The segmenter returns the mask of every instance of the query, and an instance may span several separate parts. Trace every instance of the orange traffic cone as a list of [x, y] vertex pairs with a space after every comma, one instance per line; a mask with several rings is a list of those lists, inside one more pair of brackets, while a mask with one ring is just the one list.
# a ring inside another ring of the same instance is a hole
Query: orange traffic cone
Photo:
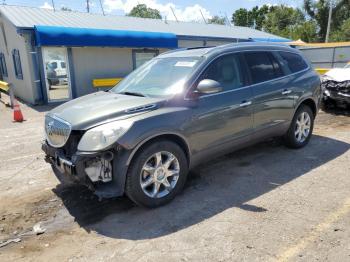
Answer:
[[23, 117], [20, 107], [17, 101], [18, 100], [15, 100], [14, 107], [14, 122], [22, 122], [24, 120]]

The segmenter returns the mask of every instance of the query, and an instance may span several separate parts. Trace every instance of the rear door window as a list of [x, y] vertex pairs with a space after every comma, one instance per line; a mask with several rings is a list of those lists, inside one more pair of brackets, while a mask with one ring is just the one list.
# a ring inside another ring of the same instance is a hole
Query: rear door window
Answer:
[[279, 52], [279, 54], [284, 61], [282, 62], [285, 64], [286, 64], [291, 72], [291, 73], [295, 73], [303, 70], [307, 68], [308, 66], [304, 59], [299, 55], [294, 53], [288, 52]]
[[250, 71], [253, 84], [267, 81], [283, 76], [283, 73], [278, 63], [271, 53], [267, 52], [246, 52], [244, 55], [249, 69]]

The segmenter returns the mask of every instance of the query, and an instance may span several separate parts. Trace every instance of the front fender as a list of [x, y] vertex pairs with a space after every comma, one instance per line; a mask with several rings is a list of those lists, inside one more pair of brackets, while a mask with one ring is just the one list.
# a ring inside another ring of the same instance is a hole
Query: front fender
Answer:
[[124, 148], [133, 152], [128, 161], [128, 165], [132, 158], [135, 153], [143, 144], [152, 139], [158, 136], [167, 135], [173, 135], [179, 137], [187, 145], [188, 149], [188, 153], [190, 153], [190, 144], [185, 135], [185, 128], [187, 124], [191, 117], [190, 111], [186, 108], [169, 108], [152, 111], [148, 113], [137, 119], [127, 133], [120, 138], [117, 143]]

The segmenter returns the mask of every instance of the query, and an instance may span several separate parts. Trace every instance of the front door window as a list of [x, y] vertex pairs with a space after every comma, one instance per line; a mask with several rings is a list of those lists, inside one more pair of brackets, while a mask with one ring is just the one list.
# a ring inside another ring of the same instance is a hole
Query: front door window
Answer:
[[45, 78], [47, 90], [48, 98], [49, 102], [59, 101], [63, 101], [71, 99], [71, 92], [69, 74], [68, 61], [67, 56], [67, 52], [66, 48], [52, 47], [44, 47], [43, 50], [43, 58], [45, 74]]

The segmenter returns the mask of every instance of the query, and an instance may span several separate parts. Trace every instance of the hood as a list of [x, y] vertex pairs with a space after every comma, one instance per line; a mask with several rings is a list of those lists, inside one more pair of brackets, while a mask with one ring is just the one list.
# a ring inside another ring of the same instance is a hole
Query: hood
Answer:
[[332, 79], [332, 80], [340, 82], [350, 80], [350, 68], [336, 68], [329, 70], [326, 74], [325, 72], [325, 76]]
[[107, 122], [110, 120], [125, 119], [144, 112], [158, 108], [160, 102], [165, 100], [162, 98], [155, 98], [134, 96], [119, 94], [108, 92], [99, 92], [90, 94], [67, 102], [55, 108], [48, 113], [48, 115], [54, 115], [66, 121], [71, 124], [73, 130], [86, 130], [103, 122]]

